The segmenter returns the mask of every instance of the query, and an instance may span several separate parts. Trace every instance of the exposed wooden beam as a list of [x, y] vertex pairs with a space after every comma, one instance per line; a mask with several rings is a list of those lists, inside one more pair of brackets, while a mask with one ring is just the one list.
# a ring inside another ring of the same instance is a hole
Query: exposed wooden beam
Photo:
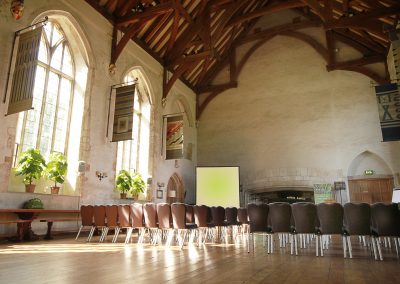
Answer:
[[248, 35], [244, 37], [238, 41], [237, 42], [238, 45], [250, 42], [255, 40], [259, 40], [274, 35], [288, 31], [298, 30], [300, 29], [312, 27], [316, 27], [320, 26], [320, 24], [310, 21], [300, 21], [300, 22], [284, 24], [270, 28]]
[[389, 83], [389, 80], [380, 76], [380, 75], [375, 72], [368, 69], [362, 66], [350, 66], [346, 67], [337, 67], [331, 70], [331, 71], [336, 70], [340, 70], [356, 72], [364, 75], [370, 78], [379, 84], [385, 84]]
[[382, 23], [378, 21], [374, 21], [374, 19], [386, 16], [398, 14], [400, 13], [400, 4], [396, 4], [396, 5], [374, 9], [370, 11], [357, 14], [351, 17], [344, 17], [337, 20], [334, 20], [326, 24], [326, 29], [344, 28], [348, 28], [352, 27], [359, 28], [363, 28], [372, 32], [377, 32], [382, 33]]
[[173, 3], [172, 1], [168, 1], [168, 2], [147, 8], [144, 12], [134, 12], [124, 16], [118, 18], [116, 22], [117, 27], [127, 25], [150, 19], [161, 14], [168, 13], [172, 11], [173, 11]]
[[135, 7], [137, 6], [138, 2], [138, 0], [131, 0], [127, 1], [122, 1], [123, 4], [121, 8], [117, 11], [116, 15], [119, 17], [124, 16]]
[[105, 18], [113, 25], [115, 25], [116, 19], [113, 15], [109, 14], [107, 10], [102, 6], [99, 5], [98, 1], [94, 0], [84, 0], [93, 8]]
[[302, 2], [306, 4], [313, 10], [314, 10], [315, 14], [319, 16], [320, 19], [324, 22], [325, 22], [325, 15], [324, 11], [322, 7], [317, 0], [302, 0]]
[[289, 0], [291, 1], [273, 3], [262, 8], [258, 9], [257, 9], [253, 12], [233, 18], [229, 21], [226, 27], [230, 27], [241, 23], [247, 21], [269, 14], [278, 12], [284, 10], [294, 8], [303, 7], [307, 5], [302, 1], [298, 0]]
[[337, 69], [340, 69], [352, 67], [362, 66], [370, 64], [379, 63], [383, 63], [386, 59], [386, 57], [382, 55], [374, 55], [372, 56], [356, 59], [343, 62], [336, 62], [327, 66], [327, 70], [329, 71]]
[[359, 51], [364, 54], [373, 53], [373, 52], [378, 53], [385, 53], [385, 48], [372, 44], [366, 40], [362, 37], [354, 33], [348, 31], [342, 30], [334, 30], [333, 33], [334, 37], [339, 40], [351, 46]]

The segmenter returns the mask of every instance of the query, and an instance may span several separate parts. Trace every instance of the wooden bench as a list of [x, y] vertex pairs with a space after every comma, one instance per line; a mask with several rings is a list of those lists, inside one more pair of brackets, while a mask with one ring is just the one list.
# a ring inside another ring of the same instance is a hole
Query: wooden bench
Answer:
[[52, 226], [54, 222], [71, 222], [75, 221], [76, 222], [80, 221], [80, 218], [47, 218], [45, 219], [41, 219], [38, 221], [43, 222], [47, 222], [47, 232], [45, 236], [44, 237], [45, 240], [50, 240], [54, 238], [51, 236], [51, 232]]
[[30, 227], [32, 220], [16, 219], [14, 220], [0, 220], [0, 224], [17, 224], [17, 236], [11, 238], [8, 240], [15, 241], [22, 241], [25, 237], [28, 233], [29, 235], [29, 237], [33, 239], [36, 239], [36, 235], [33, 234], [33, 232], [31, 232]]

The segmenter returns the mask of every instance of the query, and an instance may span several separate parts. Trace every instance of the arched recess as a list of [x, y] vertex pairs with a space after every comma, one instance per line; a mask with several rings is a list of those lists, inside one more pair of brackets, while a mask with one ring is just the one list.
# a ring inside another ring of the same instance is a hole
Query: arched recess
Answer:
[[[364, 151], [355, 157], [350, 164], [348, 171], [348, 180], [350, 201], [359, 202], [375, 203], [376, 202], [391, 202], [394, 183], [393, 172], [385, 161], [378, 155], [369, 151]], [[365, 174], [365, 170], [373, 170], [369, 172], [370, 176]]]
[[149, 104], [152, 105], [155, 100], [154, 95], [154, 91], [146, 72], [142, 66], [135, 66], [128, 68], [124, 73], [123, 72], [124, 76], [133, 71], [137, 74], [139, 91], [140, 91], [147, 96]]
[[193, 127], [194, 125], [194, 118], [193, 113], [187, 100], [183, 95], [176, 95], [171, 103], [172, 105], [176, 104], [179, 109], [179, 111], [184, 113], [186, 116], [189, 126], [189, 127]]
[[167, 187], [167, 203], [170, 203], [179, 202], [183, 203], [185, 198], [185, 189], [183, 181], [181, 177], [176, 173], [174, 173], [169, 179]]

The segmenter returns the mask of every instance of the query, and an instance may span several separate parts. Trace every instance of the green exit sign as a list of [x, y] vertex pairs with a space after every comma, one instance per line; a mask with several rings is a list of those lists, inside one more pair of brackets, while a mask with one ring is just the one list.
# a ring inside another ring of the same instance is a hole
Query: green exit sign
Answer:
[[373, 175], [374, 174], [374, 170], [365, 170], [364, 173], [366, 175]]

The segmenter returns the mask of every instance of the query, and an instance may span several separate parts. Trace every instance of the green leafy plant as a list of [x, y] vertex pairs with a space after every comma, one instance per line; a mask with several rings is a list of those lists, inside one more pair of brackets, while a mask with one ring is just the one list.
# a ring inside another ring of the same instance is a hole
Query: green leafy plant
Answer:
[[27, 201], [23, 204], [23, 208], [26, 209], [43, 209], [44, 207], [43, 202], [38, 198], [34, 198]]
[[68, 166], [66, 158], [62, 153], [57, 152], [53, 152], [50, 156], [45, 171], [46, 175], [50, 180], [54, 182], [54, 187], [57, 187], [57, 183], [62, 184], [64, 183], [65, 179], [65, 175], [67, 171]]
[[138, 173], [134, 172], [132, 175], [132, 181], [133, 179], [131, 191], [132, 195], [137, 195], [140, 193], [144, 193], [144, 192], [146, 185], [142, 178], [142, 176]]
[[23, 180], [25, 184], [31, 185], [34, 179], [39, 179], [42, 175], [43, 170], [46, 166], [45, 160], [38, 149], [29, 149], [26, 151], [21, 153], [21, 155], [15, 173], [16, 177], [21, 175], [25, 177]]
[[116, 189], [122, 193], [124, 193], [124, 194], [130, 191], [133, 185], [133, 180], [129, 172], [125, 170], [121, 170], [116, 177]]

